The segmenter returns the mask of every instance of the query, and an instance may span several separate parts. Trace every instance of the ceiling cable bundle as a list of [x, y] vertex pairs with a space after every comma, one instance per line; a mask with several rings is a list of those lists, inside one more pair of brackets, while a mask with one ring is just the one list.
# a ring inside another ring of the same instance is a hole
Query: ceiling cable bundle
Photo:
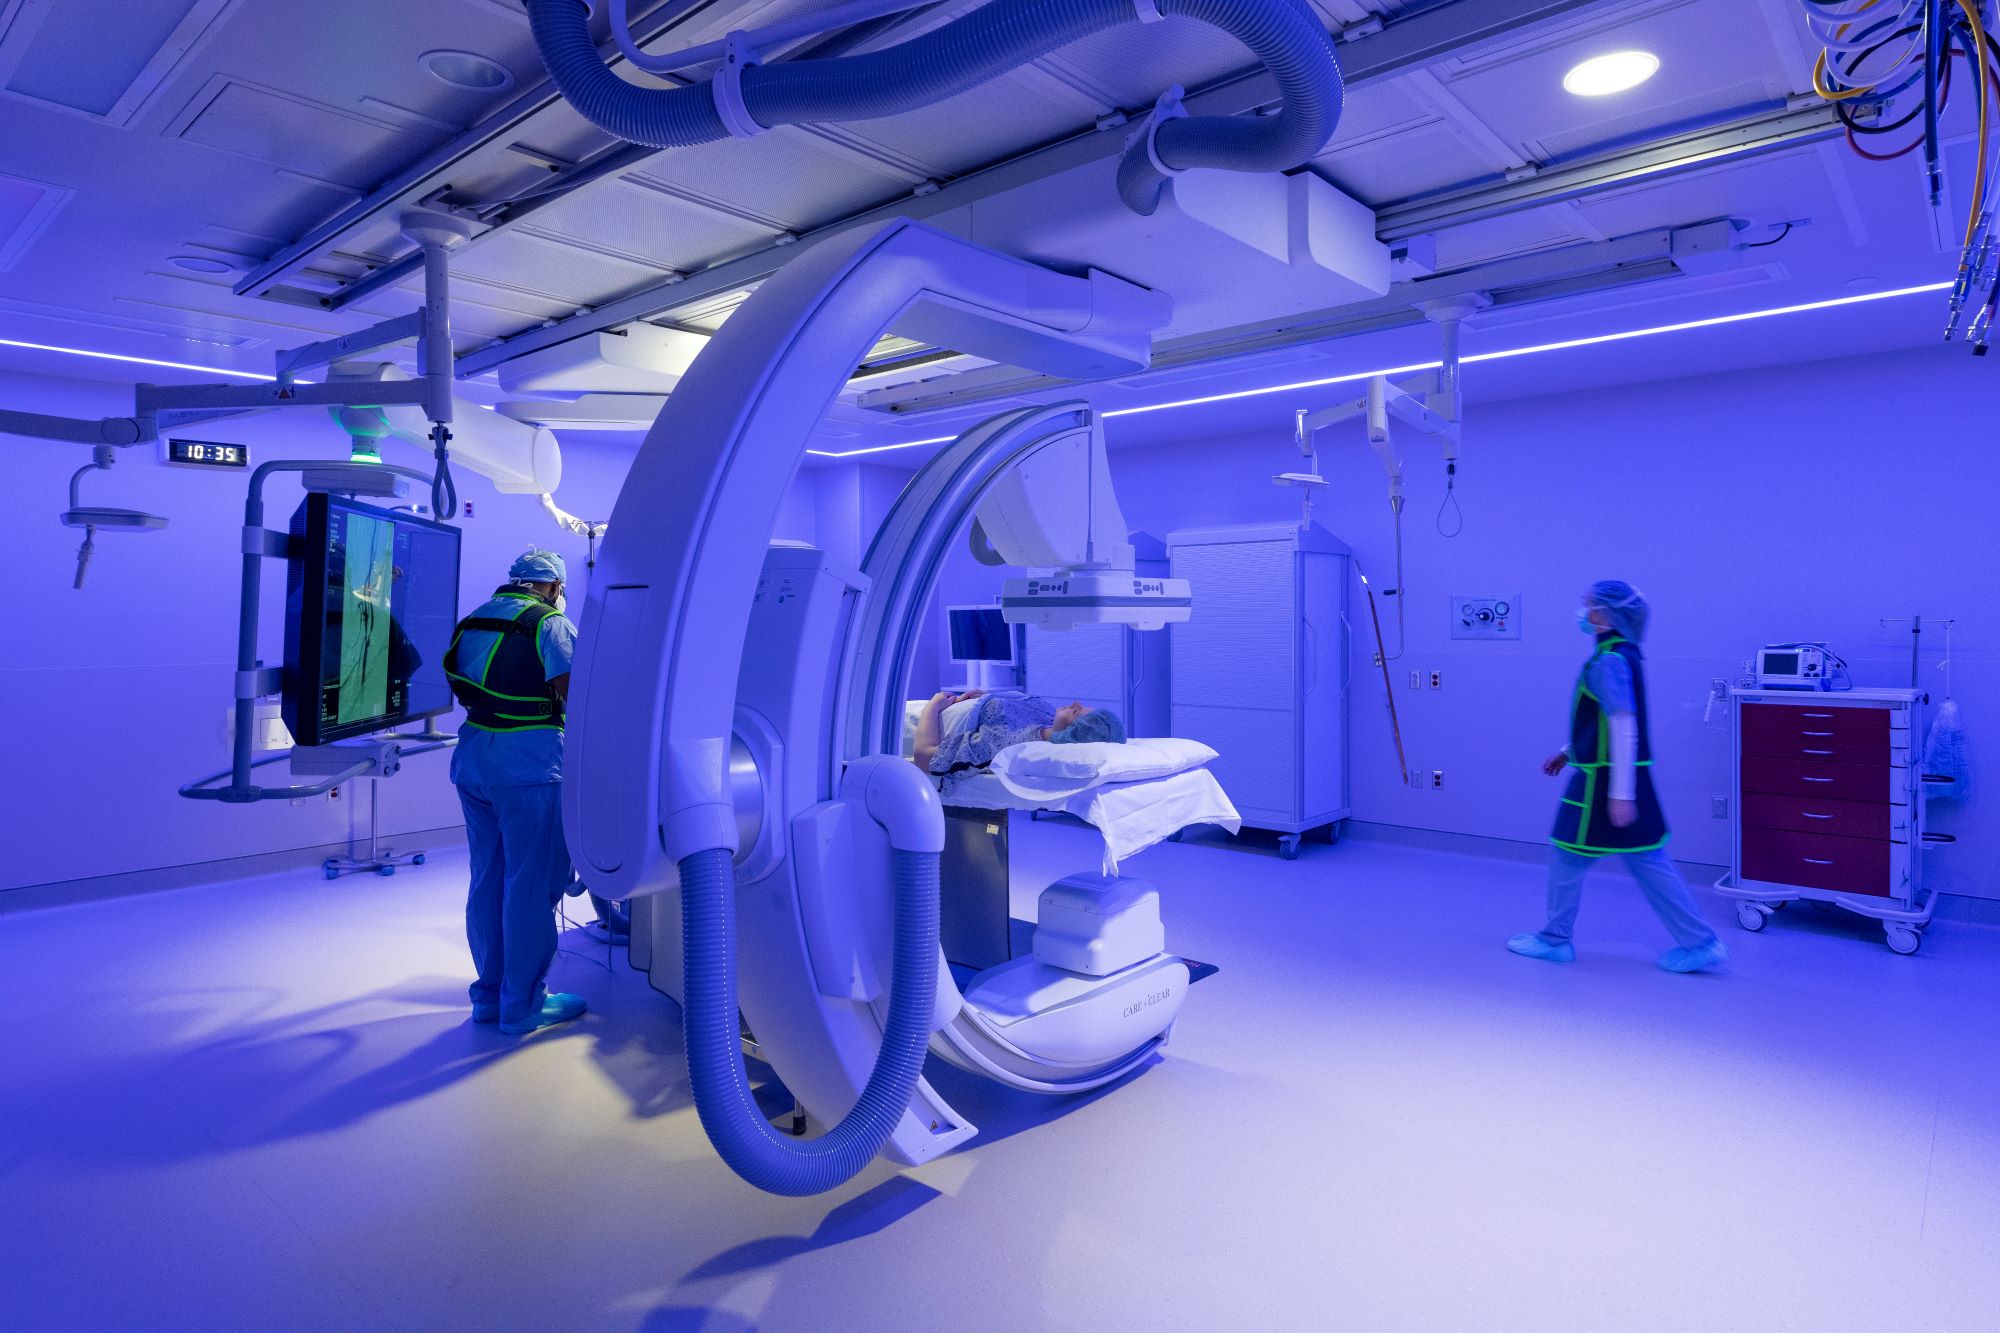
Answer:
[[1801, 0], [1812, 36], [1822, 45], [1813, 70], [1813, 91], [1834, 105], [1853, 151], [1871, 161], [1891, 161], [1922, 149], [1928, 201], [1936, 217], [1945, 206], [1940, 123], [1954, 86], [1955, 57], [1966, 63], [1979, 104], [1975, 164], [1963, 235], [1952, 230], [1961, 255], [1951, 293], [1945, 340], [1965, 337], [1977, 356], [1986, 354], [2000, 306], [2000, 237], [1995, 237], [1993, 200], [2000, 192], [2000, 146], [1992, 132], [1996, 102], [2000, 102], [2000, 43], [1995, 40], [1995, 0]]

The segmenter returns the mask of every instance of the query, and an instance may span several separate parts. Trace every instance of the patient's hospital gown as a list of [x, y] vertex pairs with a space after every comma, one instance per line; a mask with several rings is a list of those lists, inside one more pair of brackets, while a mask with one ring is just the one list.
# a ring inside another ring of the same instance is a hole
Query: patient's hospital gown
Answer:
[[1020, 694], [994, 694], [948, 707], [941, 721], [941, 740], [929, 767], [932, 774], [941, 776], [967, 768], [988, 766], [1000, 751], [1016, 744], [1043, 739], [1042, 730], [1054, 722], [1056, 708], [1048, 699]]

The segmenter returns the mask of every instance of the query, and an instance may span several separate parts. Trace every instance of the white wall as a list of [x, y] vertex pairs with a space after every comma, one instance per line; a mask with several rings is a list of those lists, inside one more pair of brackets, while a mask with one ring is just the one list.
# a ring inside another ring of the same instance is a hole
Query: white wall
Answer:
[[[84, 479], [84, 503], [147, 509], [170, 517], [167, 531], [143, 535], [100, 533], [84, 590], [70, 589], [80, 533], [59, 526], [69, 474], [89, 458], [82, 447], [0, 437], [10, 461], [8, 494], [0, 502], [0, 563], [17, 595], [12, 651], [0, 660], [0, 697], [15, 760], [0, 779], [1, 802], [16, 832], [0, 865], [1, 889], [325, 845], [364, 833], [366, 784], [352, 783], [342, 797], [238, 806], [180, 798], [179, 785], [227, 766], [245, 477], [160, 467], [149, 449], [121, 450], [115, 467]], [[455, 473], [464, 502], [461, 605], [467, 611], [502, 581], [511, 558], [530, 543], [563, 552], [579, 602], [587, 587], [586, 543], [557, 529], [532, 497], [503, 495], [463, 467]], [[188, 428], [179, 435], [249, 444], [253, 463], [284, 457], [343, 458], [345, 440], [315, 408]], [[417, 758], [379, 789], [385, 834], [456, 826], [461, 819], [442, 753]], [[584, 518], [607, 518], [632, 456], [630, 446], [573, 439], [566, 447], [561, 503]], [[80, 416], [129, 413], [130, 388], [76, 380], [0, 375], [0, 402], [11, 408]], [[282, 659], [282, 563], [266, 565], [263, 644], [267, 662]], [[787, 500], [777, 536], [815, 539], [811, 473]], [[267, 524], [284, 528], [302, 493], [294, 480], [278, 477], [267, 488]], [[420, 451], [391, 447], [387, 461], [427, 467]], [[282, 763], [263, 770], [284, 782]]]
[[[1567, 699], [1585, 645], [1572, 620], [1582, 589], [1597, 577], [1624, 577], [1642, 587], [1656, 607], [1647, 649], [1658, 772], [1681, 859], [1727, 864], [1728, 822], [1711, 816], [1711, 797], [1729, 794], [1729, 727], [1701, 721], [1709, 680], [1737, 677], [1747, 654], [1765, 642], [1824, 638], [1851, 660], [1859, 684], [1908, 684], [1910, 634], [1877, 625], [1884, 616], [1956, 617], [1954, 686], [1977, 758], [2000, 755], [2000, 639], [1992, 618], [2000, 583], [1994, 507], [2000, 500], [2000, 378], [1958, 349], [1943, 348], [1470, 406], [1460, 476], [1464, 533], [1447, 541], [1435, 530], [1443, 468], [1430, 441], [1406, 440], [1409, 500], [1405, 520], [1409, 650], [1390, 670], [1412, 766], [1445, 772], [1444, 790], [1413, 792], [1401, 785], [1360, 589], [1354, 598], [1353, 791], [1357, 819], [1529, 841], [1545, 836], [1557, 793], [1535, 766], [1562, 743]], [[1265, 430], [1198, 440], [1162, 440], [1175, 414], [1111, 421], [1114, 472], [1129, 520], [1148, 529], [1290, 518], [1298, 502], [1269, 478], [1295, 465], [1287, 419], [1294, 404], [1272, 402]], [[1315, 515], [1353, 545], [1378, 587], [1391, 582], [1391, 527], [1379, 468], [1349, 436], [1323, 440], [1332, 493]], [[2000, 797], [1980, 786], [1969, 803], [1934, 803], [1934, 827], [1965, 840], [1929, 853], [1934, 882], [1949, 891], [2000, 897]], [[1526, 630], [1518, 643], [1456, 643], [1448, 638], [1448, 594], [1521, 594]], [[1926, 636], [1924, 681], [1936, 691], [1943, 638]], [[1442, 671], [1443, 689], [1409, 690], [1409, 671]]]

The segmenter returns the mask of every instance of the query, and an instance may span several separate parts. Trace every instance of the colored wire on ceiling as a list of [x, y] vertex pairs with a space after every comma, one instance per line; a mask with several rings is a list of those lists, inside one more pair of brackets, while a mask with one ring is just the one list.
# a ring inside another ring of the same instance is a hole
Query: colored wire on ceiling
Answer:
[[[1811, 37], [1821, 46], [1812, 67], [1812, 90], [1834, 107], [1851, 149], [1863, 159], [1880, 162], [1899, 160], [1921, 149], [1928, 202], [1935, 211], [1945, 208], [1943, 120], [1953, 88], [1955, 63], [1962, 58], [1970, 69], [1978, 105], [1970, 182], [1955, 182], [1969, 194], [1946, 334], [1947, 341], [1958, 337], [1962, 327], [1976, 354], [1984, 355], [2000, 303], [2000, 237], [1995, 236], [1992, 200], [2000, 196], [2000, 137], [1993, 134], [1995, 104], [2000, 101], [2000, 43], [1995, 42], [1994, 0], [1800, 0]], [[1921, 122], [1918, 133], [1890, 149], [1864, 146], [1869, 139], [1901, 134]]]

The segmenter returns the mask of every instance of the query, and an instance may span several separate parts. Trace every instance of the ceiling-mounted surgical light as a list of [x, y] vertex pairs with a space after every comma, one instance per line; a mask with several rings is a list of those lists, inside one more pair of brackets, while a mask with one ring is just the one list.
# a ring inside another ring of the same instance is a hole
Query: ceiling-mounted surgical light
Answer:
[[1625, 91], [1644, 83], [1658, 71], [1660, 64], [1659, 57], [1649, 52], [1634, 49], [1604, 54], [1585, 60], [1571, 68], [1564, 77], [1563, 86], [1571, 94], [1587, 97], [1605, 96]]
[[496, 61], [473, 52], [451, 49], [440, 49], [424, 53], [419, 60], [426, 71], [442, 82], [463, 90], [486, 92], [502, 91], [512, 86], [514, 79], [512, 72]]

